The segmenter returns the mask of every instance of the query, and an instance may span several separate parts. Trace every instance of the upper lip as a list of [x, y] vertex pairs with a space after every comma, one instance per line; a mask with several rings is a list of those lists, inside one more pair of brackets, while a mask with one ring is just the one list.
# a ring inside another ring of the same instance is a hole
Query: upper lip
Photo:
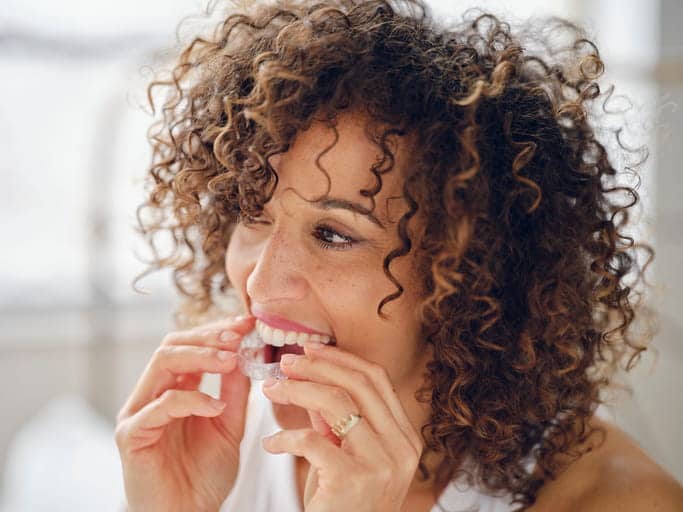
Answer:
[[316, 334], [333, 337], [330, 334], [318, 331], [302, 324], [296, 322], [265, 311], [252, 309], [252, 314], [266, 324], [274, 328], [290, 331], [301, 332], [309, 334]]

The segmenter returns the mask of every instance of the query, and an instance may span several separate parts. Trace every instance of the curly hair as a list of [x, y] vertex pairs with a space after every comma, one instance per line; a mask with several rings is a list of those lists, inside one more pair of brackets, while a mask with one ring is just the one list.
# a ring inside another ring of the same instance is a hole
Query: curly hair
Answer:
[[[385, 156], [371, 168], [377, 186], [360, 194], [371, 199], [382, 189], [382, 175], [393, 170], [394, 156], [386, 140], [393, 135], [412, 135], [418, 148], [404, 172], [402, 193], [410, 208], [395, 225], [401, 245], [384, 256], [383, 271], [398, 290], [381, 301], [376, 313], [405, 290], [388, 269], [392, 260], [415, 250], [420, 301], [421, 335], [435, 350], [417, 398], [431, 404], [431, 416], [421, 431], [425, 444], [418, 476], [430, 478], [423, 457], [432, 451], [444, 457], [433, 476], [446, 483], [462, 472], [489, 492], [504, 491], [523, 509], [533, 504], [542, 485], [561, 471], [560, 456], [579, 457], [577, 447], [596, 430], [587, 423], [618, 369], [631, 369], [653, 335], [633, 332], [641, 294], [637, 289], [654, 254], [650, 245], [637, 243], [624, 232], [639, 195], [623, 178], [634, 177], [645, 158], [629, 161], [634, 152], [619, 141], [621, 127], [608, 130], [618, 142], [613, 155], [599, 138], [600, 121], [614, 87], [602, 93], [598, 81], [605, 70], [597, 48], [580, 27], [556, 17], [514, 30], [494, 15], [472, 10], [447, 27], [436, 22], [422, 0], [332, 0], [283, 2], [245, 7], [226, 16], [209, 37], [196, 37], [184, 47], [168, 78], [157, 78], [148, 85], [149, 102], [155, 110], [154, 89], [165, 92], [160, 120], [149, 130], [152, 152], [146, 201], [138, 209], [139, 229], [155, 252], [150, 268], [138, 277], [160, 268], [172, 268], [174, 284], [186, 302], [176, 314], [192, 321], [216, 306], [231, 286], [224, 269], [225, 252], [236, 223], [259, 213], [278, 183], [268, 157], [287, 151], [296, 135], [322, 116], [330, 125], [343, 110], [360, 109], [379, 130], [366, 132]], [[171, 254], [159, 255], [157, 236], [171, 235]], [[527, 466], [531, 456], [537, 463], [535, 472]], [[409, 222], [417, 236], [408, 237]]]

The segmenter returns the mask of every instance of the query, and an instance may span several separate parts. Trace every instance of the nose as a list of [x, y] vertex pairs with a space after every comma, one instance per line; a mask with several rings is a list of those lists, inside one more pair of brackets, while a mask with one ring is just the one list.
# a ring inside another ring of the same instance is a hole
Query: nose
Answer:
[[246, 291], [252, 302], [263, 304], [291, 301], [301, 301], [306, 297], [307, 284], [305, 278], [305, 256], [298, 246], [298, 242], [290, 238], [281, 230], [276, 230], [260, 244], [261, 249], [254, 251], [255, 257], [246, 282]]

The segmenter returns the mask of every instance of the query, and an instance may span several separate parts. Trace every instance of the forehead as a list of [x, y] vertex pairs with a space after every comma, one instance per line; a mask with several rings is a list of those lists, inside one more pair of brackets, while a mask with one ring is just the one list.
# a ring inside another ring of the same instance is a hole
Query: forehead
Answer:
[[[287, 152], [271, 157], [269, 161], [278, 174], [279, 182], [274, 197], [291, 187], [307, 199], [318, 198], [327, 191], [327, 176], [317, 167], [316, 160], [329, 176], [330, 184], [329, 196], [355, 201], [369, 209], [372, 205], [370, 198], [360, 195], [360, 189], [375, 189], [378, 180], [371, 171], [371, 166], [382, 159], [383, 155], [381, 148], [369, 140], [365, 132], [367, 119], [360, 114], [344, 113], [337, 117], [337, 137], [333, 128], [319, 121], [314, 122], [308, 129], [299, 133]], [[402, 198], [402, 173], [408, 154], [407, 140], [403, 137], [391, 137], [387, 143], [394, 156], [394, 166], [390, 172], [382, 174], [382, 188], [375, 198], [377, 215], [383, 220], [396, 221], [398, 213], [405, 204]], [[385, 161], [382, 165], [382, 173], [389, 163]], [[388, 209], [384, 206], [388, 198]]]

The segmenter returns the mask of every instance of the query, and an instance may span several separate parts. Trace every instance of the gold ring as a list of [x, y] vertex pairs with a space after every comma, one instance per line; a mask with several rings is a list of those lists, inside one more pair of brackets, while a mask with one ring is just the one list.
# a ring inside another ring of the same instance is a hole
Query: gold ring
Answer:
[[331, 428], [331, 430], [340, 440], [344, 438], [350, 430], [354, 426], [361, 420], [361, 416], [353, 413], [341, 420], [336, 423]]

